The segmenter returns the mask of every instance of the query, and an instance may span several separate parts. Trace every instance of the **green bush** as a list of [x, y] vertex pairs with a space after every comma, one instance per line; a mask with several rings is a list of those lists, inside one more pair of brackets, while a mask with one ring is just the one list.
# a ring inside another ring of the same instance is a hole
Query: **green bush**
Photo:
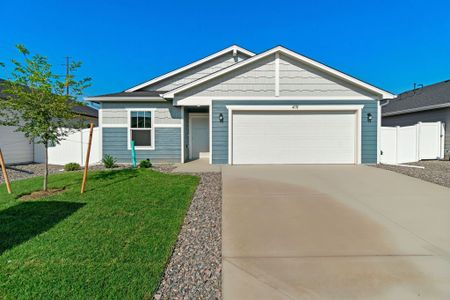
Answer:
[[67, 171], [75, 171], [80, 169], [81, 168], [79, 164], [77, 163], [68, 163], [64, 165], [64, 170]]
[[150, 159], [148, 159], [140, 161], [140, 165], [139, 163], [140, 168], [148, 168], [152, 167], [152, 163], [151, 163]]
[[116, 167], [116, 164], [117, 160], [112, 156], [107, 154], [103, 157], [102, 161], [106, 169], [107, 167], [108, 169]]

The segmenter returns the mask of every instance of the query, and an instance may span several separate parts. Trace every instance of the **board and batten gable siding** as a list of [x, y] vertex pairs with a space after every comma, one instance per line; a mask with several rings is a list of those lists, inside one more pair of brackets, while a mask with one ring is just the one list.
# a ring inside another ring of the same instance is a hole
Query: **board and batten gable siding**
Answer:
[[[149, 159], [156, 163], [179, 163], [181, 160], [181, 139], [182, 111], [180, 107], [174, 107], [171, 102], [162, 103], [128, 102], [103, 102], [101, 107], [102, 125], [102, 151], [103, 155], [109, 154], [116, 158], [119, 163], [131, 163], [131, 150], [128, 150], [128, 110], [137, 109], [155, 109], [154, 121], [155, 143], [155, 150], [136, 150], [137, 160]], [[178, 127], [168, 127], [174, 125]], [[167, 127], [157, 127], [159, 126], [169, 126]]]
[[[377, 109], [378, 101], [370, 100], [322, 100], [318, 101], [316, 100], [286, 101], [273, 99], [275, 101], [263, 100], [265, 101], [251, 100], [240, 101], [236, 100], [218, 100], [212, 101], [211, 112], [212, 116], [212, 150], [211, 152], [213, 164], [228, 164], [228, 112], [227, 105], [316, 105], [364, 105], [361, 117], [361, 163], [368, 164], [377, 163]], [[367, 116], [368, 112], [372, 114], [372, 122], [368, 123]], [[219, 116], [221, 112], [223, 115], [223, 122], [219, 122]]]
[[272, 97], [276, 97], [294, 99], [312, 99], [316, 98], [339, 99], [378, 99], [379, 95], [372, 93], [318, 69], [305, 64], [284, 54], [274, 54], [255, 61], [234, 70], [175, 94], [174, 103], [179, 103], [180, 100], [183, 105], [189, 105], [189, 100], [204, 99], [232, 99], [232, 97], [242, 98], [243, 97], [248, 99], [261, 97], [265, 98]]
[[133, 108], [140, 109], [147, 108], [151, 109], [155, 109], [154, 120], [155, 124], [181, 124], [181, 107], [174, 107], [171, 102], [159, 103], [146, 103], [142, 102], [132, 103], [123, 103], [103, 102], [102, 105], [102, 124], [106, 126], [108, 125], [127, 124], [128, 120], [128, 110]]
[[450, 108], [440, 108], [442, 109], [437, 109], [404, 114], [389, 116], [382, 116], [382, 126], [409, 126], [414, 125], [420, 122], [441, 122], [445, 123], [445, 136], [444, 153], [448, 158], [450, 155]]
[[219, 77], [192, 88], [175, 96], [176, 102], [191, 96], [201, 97], [212, 96], [210, 97], [233, 96], [249, 96], [253, 97], [268, 96], [274, 96], [275, 90], [275, 66], [274, 64], [275, 56], [273, 55], [260, 60]]
[[202, 77], [206, 76], [219, 70], [230, 66], [238, 62], [248, 58], [249, 56], [238, 51], [236, 56], [233, 56], [231, 50], [230, 52], [190, 69], [155, 83], [149, 86], [142, 89], [142, 90], [153, 91], [169, 91], [196, 80]]
[[364, 91], [348, 84], [336, 78], [317, 71], [317, 69], [310, 67], [288, 56], [281, 54], [279, 58], [279, 89], [280, 97], [315, 97], [319, 96], [324, 97], [357, 97], [362, 95], [371, 96], [371, 95]]

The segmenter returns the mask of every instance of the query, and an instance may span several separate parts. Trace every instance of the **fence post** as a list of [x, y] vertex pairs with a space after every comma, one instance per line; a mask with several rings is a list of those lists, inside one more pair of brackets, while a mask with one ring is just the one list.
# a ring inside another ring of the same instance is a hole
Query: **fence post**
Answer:
[[395, 144], [395, 164], [398, 164], [399, 148], [399, 134], [400, 126], [396, 126]]
[[416, 135], [417, 143], [416, 141], [417, 146], [416, 157], [417, 155], [416, 160], [419, 161], [421, 160], [421, 138], [422, 126], [422, 122], [419, 122], [415, 125], [417, 126], [416, 131], [417, 132]]

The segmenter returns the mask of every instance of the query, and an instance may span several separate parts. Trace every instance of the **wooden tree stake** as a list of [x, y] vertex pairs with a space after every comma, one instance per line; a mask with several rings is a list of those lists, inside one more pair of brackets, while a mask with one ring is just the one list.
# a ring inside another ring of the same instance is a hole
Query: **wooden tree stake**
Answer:
[[81, 193], [84, 193], [86, 182], [88, 170], [89, 160], [91, 148], [92, 140], [94, 125], [93, 123], [90, 123], [90, 131], [89, 136], [88, 147], [86, 155], [83, 178], [81, 189]]
[[6, 169], [6, 166], [1, 149], [0, 150], [0, 163], [4, 180], [5, 181], [8, 193], [11, 194], [12, 192], [8, 176]]

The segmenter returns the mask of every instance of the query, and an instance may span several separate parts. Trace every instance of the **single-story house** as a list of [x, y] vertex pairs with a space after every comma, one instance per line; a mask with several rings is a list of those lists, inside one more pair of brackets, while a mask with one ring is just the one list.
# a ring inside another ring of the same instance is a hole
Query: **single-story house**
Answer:
[[445, 81], [407, 91], [400, 94], [394, 99], [382, 102], [382, 126], [407, 126], [414, 125], [420, 122], [440, 122], [444, 123], [445, 133], [444, 153], [447, 158], [450, 154], [450, 131], [448, 125], [450, 122], [450, 80]]
[[[34, 144], [20, 132], [16, 132], [16, 127], [8, 126], [0, 126], [0, 147], [4, 156], [6, 164], [17, 164], [30, 163], [34, 161]], [[86, 122], [93, 122], [97, 127], [98, 123], [98, 111], [94, 108], [87, 106], [79, 105], [73, 107], [73, 111]], [[5, 79], [0, 79], [0, 100], [7, 97], [3, 92], [4, 88], [2, 83]]]
[[232, 46], [195, 62], [130, 88], [122, 92], [86, 98], [100, 104], [99, 119], [103, 155], [110, 154], [123, 163], [131, 162], [131, 141], [134, 141], [138, 160], [150, 158], [153, 162], [182, 162], [204, 157], [212, 164], [377, 164], [379, 153], [380, 100], [394, 98], [393, 94], [281, 46], [256, 54], [238, 46]]

